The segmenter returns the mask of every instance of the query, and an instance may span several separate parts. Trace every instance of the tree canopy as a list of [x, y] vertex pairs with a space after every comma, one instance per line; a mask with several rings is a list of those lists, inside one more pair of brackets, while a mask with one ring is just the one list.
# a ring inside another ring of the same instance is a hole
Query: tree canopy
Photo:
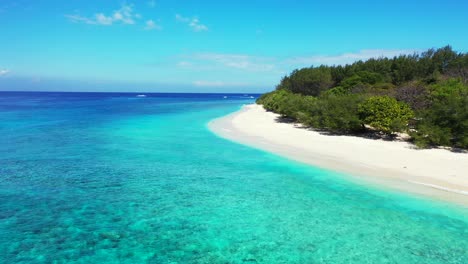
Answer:
[[311, 67], [295, 70], [289, 75], [282, 78], [275, 91], [264, 95], [258, 100], [265, 108], [313, 127], [345, 133], [360, 133], [370, 129], [385, 134], [391, 134], [395, 132], [408, 132], [418, 146], [426, 147], [442, 145], [463, 148], [468, 148], [468, 54], [455, 52], [449, 45], [439, 49], [430, 49], [424, 52], [397, 56], [390, 58], [375, 58], [346, 65]]
[[374, 96], [367, 99], [362, 103], [358, 105], [358, 112], [363, 123], [383, 132], [388, 133], [404, 130], [408, 123], [409, 119], [413, 117], [414, 114], [410, 107], [404, 102], [399, 102], [394, 98], [386, 96]]

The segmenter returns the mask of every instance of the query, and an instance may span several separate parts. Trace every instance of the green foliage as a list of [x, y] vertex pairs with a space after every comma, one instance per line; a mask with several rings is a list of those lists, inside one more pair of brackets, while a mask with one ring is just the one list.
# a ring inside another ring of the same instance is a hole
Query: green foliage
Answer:
[[273, 92], [262, 95], [258, 100], [257, 98], [257, 103], [263, 105], [265, 109], [281, 114], [282, 116], [289, 117], [296, 119], [308, 112], [309, 108], [314, 105], [314, 104], [317, 99], [311, 96], [304, 96], [299, 94], [295, 94], [290, 92], [286, 90], [279, 90], [274, 92]]
[[396, 87], [391, 83], [378, 83], [372, 86], [373, 90], [380, 91], [386, 91], [394, 89]]
[[439, 145], [468, 148], [468, 54], [457, 53], [449, 46], [438, 49], [431, 49], [420, 54], [402, 55], [391, 58], [375, 58], [364, 61], [358, 61], [350, 65], [310, 67], [296, 70], [281, 80], [275, 91], [264, 95], [258, 99], [258, 104], [263, 104], [265, 108], [313, 127], [340, 132], [358, 132], [366, 129], [364, 124], [370, 126], [373, 130], [388, 133], [410, 130], [415, 143], [420, 146]]
[[267, 93], [258, 98], [257, 101], [258, 104], [262, 104], [265, 108], [266, 109], [274, 112], [278, 112], [283, 105], [285, 104], [285, 100], [287, 96], [292, 94], [292, 93], [286, 90], [278, 90], [278, 91]]
[[413, 117], [414, 113], [408, 105], [402, 102], [398, 102], [396, 99], [386, 96], [375, 96], [369, 98], [362, 103], [358, 105], [358, 113], [365, 124], [386, 133], [399, 132], [405, 129], [409, 119]]
[[349, 89], [345, 88], [341, 86], [337, 86], [337, 87], [332, 88], [323, 92], [322, 93], [323, 96], [332, 95], [338, 96], [339, 95], [346, 95], [350, 93]]
[[307, 124], [317, 128], [326, 129], [337, 132], [355, 132], [363, 130], [363, 124], [359, 117], [358, 110], [358, 105], [362, 100], [360, 96], [356, 95], [324, 95], [319, 98], [314, 106], [310, 110], [310, 117]]
[[367, 71], [361, 71], [349, 77], [348, 77], [341, 81], [340, 86], [341, 86], [347, 89], [350, 89], [356, 86], [361, 85], [372, 85], [383, 82], [384, 80], [384, 76], [378, 73], [371, 72]]
[[415, 54], [410, 56], [402, 55], [393, 59], [391, 68], [392, 70], [391, 75], [393, 84], [398, 85], [408, 81], [410, 81], [417, 77], [418, 59], [418, 55]]
[[468, 85], [468, 54], [463, 54], [465, 55], [459, 55], [456, 59], [451, 62], [451, 67], [447, 70], [446, 74], [450, 77], [459, 79], [463, 84]]
[[420, 120], [416, 127], [416, 131], [412, 133], [416, 144], [420, 146], [432, 146], [439, 145], [463, 148], [468, 148], [468, 86], [463, 84], [460, 80], [452, 79], [442, 83], [431, 86], [431, 96], [432, 102], [431, 106], [420, 113]]
[[283, 116], [292, 118], [302, 123], [316, 128], [327, 129], [334, 131], [347, 132], [361, 131], [363, 127], [358, 114], [357, 109], [358, 103], [362, 101], [361, 97], [357, 95], [324, 95], [317, 98], [310, 96], [306, 96], [295, 94], [285, 90], [277, 90], [277, 91], [265, 94], [257, 100], [257, 104], [263, 104], [265, 109], [273, 111]]
[[433, 83], [439, 80], [440, 75], [448, 75], [455, 78], [461, 77], [465, 82], [468, 81], [468, 55], [455, 53], [450, 46], [447, 46], [436, 50], [432, 49], [420, 54], [406, 55], [402, 55], [391, 58], [384, 58], [370, 59], [364, 62], [359, 61], [349, 65], [341, 66], [324, 66], [305, 68], [293, 71], [290, 75], [283, 78], [277, 89], [284, 89], [305, 95], [317, 96], [322, 92], [338, 85], [346, 89], [350, 89], [357, 86], [374, 86], [383, 83], [390, 83], [398, 86], [414, 80], [424, 80], [428, 83]]
[[353, 75], [353, 76], [345, 78], [340, 84], [340, 86], [344, 88], [345, 90], [349, 91], [354, 88], [358, 86], [362, 86], [366, 83], [362, 82], [362, 81], [361, 77], [357, 75]]
[[298, 70], [293, 71], [289, 77], [285, 77], [277, 88], [280, 89], [285, 89], [295, 93], [299, 93], [304, 95], [308, 95], [317, 96], [323, 91], [332, 87], [334, 83], [332, 79], [330, 67], [321, 66], [316, 68], [306, 68]]
[[421, 122], [418, 126], [416, 131], [412, 132], [411, 135], [413, 138], [416, 145], [421, 148], [424, 148], [432, 146], [451, 146], [451, 133], [449, 128], [441, 127], [430, 122]]

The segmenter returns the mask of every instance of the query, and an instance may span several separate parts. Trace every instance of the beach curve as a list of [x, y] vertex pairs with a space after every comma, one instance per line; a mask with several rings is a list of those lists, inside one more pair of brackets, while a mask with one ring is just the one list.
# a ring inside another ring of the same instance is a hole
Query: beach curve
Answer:
[[279, 115], [265, 110], [261, 105], [252, 104], [243, 106], [241, 110], [211, 121], [208, 125], [209, 129], [219, 136], [233, 141], [280, 155], [287, 158], [319, 167], [345, 173], [350, 175], [349, 179], [359, 184], [375, 184], [382, 187], [389, 188], [468, 206], [468, 154], [452, 152], [444, 149], [417, 149], [409, 143], [400, 141], [389, 141], [370, 139], [352, 136], [332, 135], [325, 135], [313, 130], [302, 128], [300, 124], [277, 122]]

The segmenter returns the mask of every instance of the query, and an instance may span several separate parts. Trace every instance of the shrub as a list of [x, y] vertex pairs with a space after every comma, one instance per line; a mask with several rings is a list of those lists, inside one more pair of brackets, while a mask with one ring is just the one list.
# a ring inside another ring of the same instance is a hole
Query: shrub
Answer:
[[310, 116], [309, 125], [318, 128], [327, 129], [338, 132], [355, 132], [363, 130], [362, 122], [359, 117], [358, 112], [358, 105], [362, 100], [360, 96], [351, 94], [352, 95], [325, 95], [320, 97], [312, 109], [310, 109]]
[[445, 82], [431, 86], [431, 106], [420, 114], [420, 119], [416, 126], [416, 131], [412, 133], [416, 144], [420, 146], [439, 145], [450, 146], [462, 148], [468, 148], [468, 86], [463, 84], [460, 80], [456, 80], [452, 79]]
[[414, 116], [414, 114], [410, 107], [405, 103], [399, 102], [395, 99], [387, 96], [375, 96], [369, 98], [358, 106], [359, 115], [363, 122], [375, 129], [386, 133], [399, 132], [403, 130], [407, 127], [408, 120]]

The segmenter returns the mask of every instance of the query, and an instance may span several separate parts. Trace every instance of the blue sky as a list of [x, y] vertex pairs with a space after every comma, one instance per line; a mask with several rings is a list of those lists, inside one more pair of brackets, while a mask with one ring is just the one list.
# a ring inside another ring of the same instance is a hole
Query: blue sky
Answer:
[[0, 90], [124, 91], [191, 92], [261, 92], [274, 89], [281, 77], [296, 68], [324, 64], [342, 64], [372, 57], [397, 55], [450, 44], [457, 51], [468, 52], [468, 3], [464, 1], [303, 1], [276, 1], [272, 0], [228, 1], [152, 0], [129, 1], [99, 0], [36, 1], [22, 0], [0, 0]]

